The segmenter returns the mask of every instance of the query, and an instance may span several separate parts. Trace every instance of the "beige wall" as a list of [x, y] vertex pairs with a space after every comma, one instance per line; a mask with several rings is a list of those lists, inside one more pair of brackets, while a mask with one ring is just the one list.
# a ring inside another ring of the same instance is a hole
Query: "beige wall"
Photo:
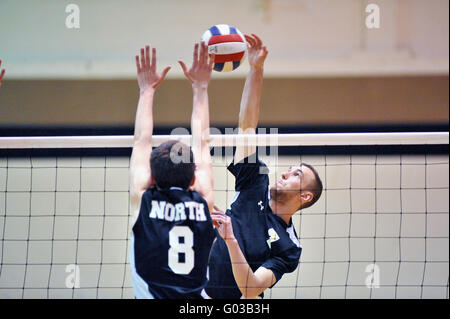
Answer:
[[[210, 26], [221, 23], [233, 25], [244, 33], [256, 33], [262, 38], [270, 53], [265, 65], [267, 74], [274, 76], [344, 75], [415, 74], [449, 74], [449, 0], [341, 0], [337, 1], [323, 0], [226, 0], [197, 0], [193, 1], [175, 0], [154, 1], [144, 0], [78, 0], [74, 1], [34, 0], [0, 0], [0, 55], [11, 79], [54, 78], [78, 79], [95, 78], [135, 78], [134, 56], [147, 42], [158, 49], [158, 65], [173, 65], [168, 77], [183, 77], [182, 71], [175, 62], [179, 59], [191, 61], [193, 45]], [[66, 6], [70, 3], [78, 4], [80, 12], [80, 29], [66, 28]], [[367, 17], [366, 6], [374, 1], [380, 8], [380, 28], [369, 29], [365, 23]], [[232, 72], [229, 76], [245, 75], [247, 69], [243, 66]]]
[[[260, 118], [260, 125], [298, 125], [369, 124], [405, 124], [422, 123], [431, 124], [449, 122], [449, 76], [419, 76], [414, 77], [295, 78], [291, 79], [281, 79], [269, 78], [264, 80]], [[9, 80], [5, 81], [0, 93], [0, 126], [21, 125], [81, 125], [96, 126], [133, 125], [138, 97], [138, 88], [135, 80]], [[187, 80], [169, 79], [161, 86], [155, 97], [155, 125], [189, 125], [192, 103], [192, 93]], [[232, 79], [220, 80], [216, 79], [211, 82], [210, 91], [211, 125], [236, 125], [244, 79]]]

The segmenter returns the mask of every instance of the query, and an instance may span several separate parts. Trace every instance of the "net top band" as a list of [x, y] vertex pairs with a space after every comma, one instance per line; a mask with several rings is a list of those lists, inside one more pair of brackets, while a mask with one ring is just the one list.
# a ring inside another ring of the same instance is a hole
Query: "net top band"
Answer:
[[[319, 133], [309, 134], [305, 133], [287, 134], [210, 134], [210, 146], [217, 147], [245, 145], [268, 146], [315, 146], [346, 145], [428, 145], [433, 144], [438, 145], [449, 144], [449, 132], [401, 132], [397, 133]], [[129, 148], [133, 146], [133, 136], [130, 135], [116, 136], [72, 136], [18, 137], [0, 137], [0, 149], [19, 149], [42, 148]], [[191, 146], [192, 135], [154, 135], [152, 139], [153, 147], [169, 140], [178, 140]]]

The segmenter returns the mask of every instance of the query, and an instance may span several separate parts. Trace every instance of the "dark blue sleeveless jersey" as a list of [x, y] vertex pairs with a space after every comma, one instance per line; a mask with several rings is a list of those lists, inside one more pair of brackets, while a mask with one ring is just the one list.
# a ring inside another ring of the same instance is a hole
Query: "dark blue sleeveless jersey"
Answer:
[[203, 290], [207, 283], [207, 264], [211, 246], [215, 236], [207, 203], [199, 193], [178, 188], [164, 189], [152, 188], [143, 193], [139, 215], [133, 228], [130, 244], [130, 263], [132, 274], [132, 280], [136, 298], [175, 299], [186, 299], [203, 298]]
[[[256, 153], [238, 163], [229, 165], [228, 169], [235, 177], [235, 188], [236, 192], [230, 207], [225, 213], [232, 218], [233, 231], [241, 249], [251, 269], [255, 271], [261, 266], [273, 271], [277, 281], [286, 273], [294, 271], [298, 265], [302, 249], [291, 220], [289, 224], [273, 213], [269, 205], [270, 193], [269, 188], [268, 167], [260, 161]], [[206, 291], [211, 298], [241, 298], [242, 295], [234, 279], [231, 262], [225, 242], [219, 235], [212, 248], [209, 263], [209, 281]]]

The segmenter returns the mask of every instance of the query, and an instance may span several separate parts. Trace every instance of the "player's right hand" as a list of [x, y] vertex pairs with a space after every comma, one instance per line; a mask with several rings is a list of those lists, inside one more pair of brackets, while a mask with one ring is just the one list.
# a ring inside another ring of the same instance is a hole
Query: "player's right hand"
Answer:
[[160, 86], [171, 67], [167, 67], [163, 70], [162, 74], [159, 74], [156, 69], [156, 48], [152, 48], [152, 56], [150, 60], [150, 47], [148, 44], [145, 48], [141, 48], [140, 53], [140, 58], [136, 55], [137, 78], [141, 93], [149, 89], [155, 89]]
[[246, 33], [244, 36], [247, 42], [248, 54], [248, 59], [250, 66], [255, 67], [263, 67], [264, 63], [265, 60], [268, 54], [268, 51], [266, 47], [263, 43], [261, 39], [255, 34], [247, 35]]
[[214, 211], [211, 212], [211, 217], [213, 221], [213, 223], [216, 227], [219, 233], [219, 234], [226, 242], [235, 240], [231, 218], [222, 211], [216, 206], [214, 206]]

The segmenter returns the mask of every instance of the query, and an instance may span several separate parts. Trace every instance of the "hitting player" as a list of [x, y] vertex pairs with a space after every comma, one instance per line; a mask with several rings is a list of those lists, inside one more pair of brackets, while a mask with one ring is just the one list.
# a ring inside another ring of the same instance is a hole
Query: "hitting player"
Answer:
[[[297, 163], [284, 173], [276, 183], [269, 188], [268, 167], [259, 160], [255, 146], [243, 145], [236, 148], [233, 163], [227, 168], [235, 177], [235, 187], [236, 193], [230, 208], [224, 213], [217, 208], [212, 214], [213, 221], [219, 223], [218, 230], [221, 237], [213, 244], [209, 262], [209, 281], [206, 291], [211, 298], [249, 298], [262, 297], [264, 290], [272, 286], [286, 273], [294, 271], [298, 265], [302, 249], [290, 217], [297, 211], [310, 206], [318, 200], [322, 191], [322, 183], [315, 169], [308, 164]], [[239, 133], [254, 134], [257, 126], [263, 75], [263, 65], [268, 52], [259, 37], [253, 34], [245, 36], [248, 43], [248, 58], [250, 65], [250, 70], [245, 83], [239, 116]]]
[[140, 58], [136, 55], [137, 75], [140, 90], [140, 96], [136, 116], [134, 139], [130, 165], [130, 191], [132, 212], [134, 217], [130, 245], [130, 263], [132, 275], [132, 282], [136, 298], [156, 298], [184, 299], [201, 298], [205, 296], [203, 290], [207, 282], [207, 263], [211, 245], [215, 236], [210, 214], [213, 203], [213, 183], [211, 161], [208, 144], [209, 134], [208, 86], [212, 69], [212, 58], [208, 61], [207, 46], [202, 43], [201, 47], [195, 44], [193, 65], [189, 69], [181, 60], [180, 63], [186, 76], [192, 84], [193, 92], [192, 132], [193, 140], [197, 139], [196, 147], [191, 148], [180, 142], [172, 141], [161, 144], [152, 151], [153, 111], [153, 98], [155, 91], [162, 82], [170, 67], [165, 68], [161, 75], [156, 70], [156, 51], [153, 47], [151, 58], [149, 45], [140, 51]]

